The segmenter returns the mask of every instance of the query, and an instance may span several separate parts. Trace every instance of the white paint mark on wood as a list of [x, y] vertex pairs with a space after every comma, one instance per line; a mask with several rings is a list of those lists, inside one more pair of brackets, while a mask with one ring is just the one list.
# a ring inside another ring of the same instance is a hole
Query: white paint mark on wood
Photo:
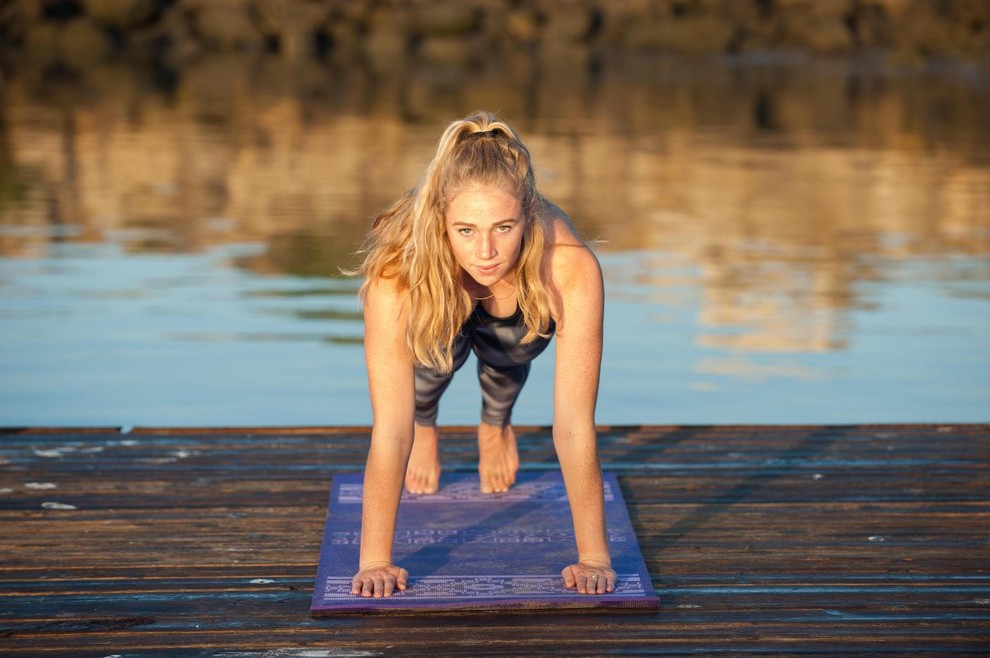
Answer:
[[56, 502], [45, 502], [41, 504], [44, 509], [55, 510], [75, 510], [79, 509], [76, 506], [68, 504]]

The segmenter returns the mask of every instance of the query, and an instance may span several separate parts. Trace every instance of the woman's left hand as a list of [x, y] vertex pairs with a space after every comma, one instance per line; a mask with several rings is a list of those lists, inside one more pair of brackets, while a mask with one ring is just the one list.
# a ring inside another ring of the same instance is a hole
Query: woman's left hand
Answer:
[[578, 593], [585, 594], [604, 594], [613, 591], [617, 580], [617, 574], [606, 564], [600, 564], [589, 562], [581, 562], [564, 568], [562, 574], [566, 588], [571, 589], [576, 588]]

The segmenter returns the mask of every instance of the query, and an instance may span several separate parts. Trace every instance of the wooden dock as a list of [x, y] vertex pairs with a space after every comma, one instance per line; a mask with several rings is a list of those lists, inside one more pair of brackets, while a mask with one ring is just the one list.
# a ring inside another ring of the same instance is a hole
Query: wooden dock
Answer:
[[[308, 612], [332, 475], [363, 467], [368, 428], [175, 430], [57, 429], [5, 430], [0, 437], [0, 654], [30, 656], [273, 656], [483, 655], [819, 654], [990, 654], [990, 425], [877, 426], [602, 427], [599, 439], [604, 466], [616, 472], [662, 608], [656, 613], [600, 612], [492, 613], [312, 618]], [[474, 469], [477, 461], [472, 428], [445, 428], [442, 441], [446, 469]], [[548, 428], [519, 428], [521, 454], [527, 468], [554, 467], [555, 459]]]

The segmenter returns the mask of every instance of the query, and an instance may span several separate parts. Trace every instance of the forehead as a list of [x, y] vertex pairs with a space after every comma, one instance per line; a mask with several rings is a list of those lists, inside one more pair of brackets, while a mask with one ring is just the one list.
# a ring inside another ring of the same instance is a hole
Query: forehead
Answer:
[[448, 199], [446, 217], [448, 223], [463, 222], [478, 224], [503, 221], [509, 219], [518, 219], [521, 214], [522, 206], [519, 196], [511, 189], [497, 186], [469, 185], [455, 190]]

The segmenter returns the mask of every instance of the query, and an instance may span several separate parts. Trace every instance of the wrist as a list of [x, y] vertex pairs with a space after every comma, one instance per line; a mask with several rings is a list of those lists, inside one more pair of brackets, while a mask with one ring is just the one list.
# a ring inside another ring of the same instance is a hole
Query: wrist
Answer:
[[611, 561], [609, 556], [579, 556], [579, 564], [586, 566], [598, 568], [611, 568]]

